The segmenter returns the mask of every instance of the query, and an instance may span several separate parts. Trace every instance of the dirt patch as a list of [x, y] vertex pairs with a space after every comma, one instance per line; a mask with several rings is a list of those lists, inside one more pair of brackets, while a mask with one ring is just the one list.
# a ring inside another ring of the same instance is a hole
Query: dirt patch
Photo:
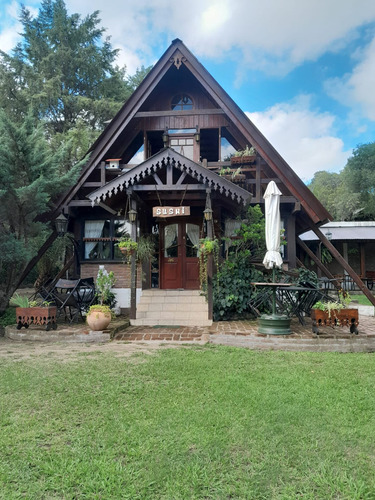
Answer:
[[107, 353], [112, 354], [117, 357], [129, 357], [138, 354], [145, 354], [150, 355], [161, 349], [186, 347], [178, 343], [152, 341], [134, 342], [128, 343], [115, 341], [103, 344], [81, 343], [56, 343], [56, 344], [37, 342], [16, 342], [1, 336], [0, 341], [0, 359], [5, 359], [17, 361], [47, 357], [50, 361], [51, 357], [63, 362], [77, 360], [87, 356], [94, 356]]

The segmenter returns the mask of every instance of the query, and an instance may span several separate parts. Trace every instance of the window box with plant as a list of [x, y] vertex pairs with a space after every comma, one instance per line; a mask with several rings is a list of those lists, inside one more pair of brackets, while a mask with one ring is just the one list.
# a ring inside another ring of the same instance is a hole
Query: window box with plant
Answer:
[[332, 327], [339, 326], [346, 326], [350, 328], [350, 333], [358, 334], [358, 326], [359, 322], [358, 317], [358, 309], [350, 308], [348, 306], [351, 301], [350, 295], [344, 291], [339, 291], [339, 300], [324, 302], [318, 301], [313, 307], [311, 311], [312, 327], [314, 333], [319, 333], [319, 326], [328, 326]]
[[107, 329], [112, 318], [112, 312], [110, 304], [113, 303], [113, 298], [114, 294], [111, 290], [114, 285], [116, 280], [113, 272], [112, 271], [108, 273], [102, 265], [98, 272], [96, 282], [97, 298], [99, 303], [91, 306], [87, 312], [86, 321], [92, 331], [102, 331]]
[[56, 319], [57, 311], [57, 307], [45, 301], [30, 300], [26, 297], [23, 297], [16, 293], [11, 300], [9, 305], [16, 306], [16, 313], [17, 329], [21, 329], [23, 327], [28, 328], [30, 324], [45, 326], [47, 331], [57, 328]]
[[219, 171], [219, 175], [224, 178], [231, 181], [232, 182], [236, 182], [243, 181], [246, 177], [246, 175], [242, 173], [241, 168], [241, 167], [238, 168], [234, 170], [229, 167], [225, 168], [223, 168]]
[[231, 164], [234, 165], [240, 165], [251, 164], [255, 162], [257, 153], [255, 148], [246, 146], [247, 147], [243, 150], [237, 150], [231, 158]]

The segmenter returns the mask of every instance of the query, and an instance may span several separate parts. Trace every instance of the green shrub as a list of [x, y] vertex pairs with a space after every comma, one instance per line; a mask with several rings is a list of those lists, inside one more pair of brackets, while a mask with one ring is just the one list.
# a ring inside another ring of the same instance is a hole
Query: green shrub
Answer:
[[215, 321], [243, 318], [250, 315], [249, 300], [255, 298], [257, 293], [249, 283], [263, 280], [263, 274], [252, 266], [250, 260], [250, 251], [245, 251], [231, 255], [229, 259], [223, 262], [219, 271], [214, 278], [213, 296], [213, 313]]
[[10, 307], [5, 310], [5, 312], [0, 315], [0, 327], [3, 327], [16, 324], [16, 312], [14, 307]]

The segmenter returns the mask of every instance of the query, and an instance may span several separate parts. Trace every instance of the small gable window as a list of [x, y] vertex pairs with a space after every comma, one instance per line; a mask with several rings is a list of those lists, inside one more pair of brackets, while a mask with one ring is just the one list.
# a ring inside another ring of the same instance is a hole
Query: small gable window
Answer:
[[171, 104], [171, 109], [174, 110], [189, 110], [193, 109], [193, 102], [191, 98], [186, 94], [178, 94], [173, 97]]

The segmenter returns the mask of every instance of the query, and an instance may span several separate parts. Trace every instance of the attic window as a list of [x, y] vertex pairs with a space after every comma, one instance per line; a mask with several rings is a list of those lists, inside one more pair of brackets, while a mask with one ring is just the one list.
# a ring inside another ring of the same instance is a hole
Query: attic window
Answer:
[[193, 102], [191, 98], [188, 95], [184, 94], [179, 94], [175, 96], [174, 96], [171, 103], [171, 109], [174, 110], [189, 110], [193, 109]]

